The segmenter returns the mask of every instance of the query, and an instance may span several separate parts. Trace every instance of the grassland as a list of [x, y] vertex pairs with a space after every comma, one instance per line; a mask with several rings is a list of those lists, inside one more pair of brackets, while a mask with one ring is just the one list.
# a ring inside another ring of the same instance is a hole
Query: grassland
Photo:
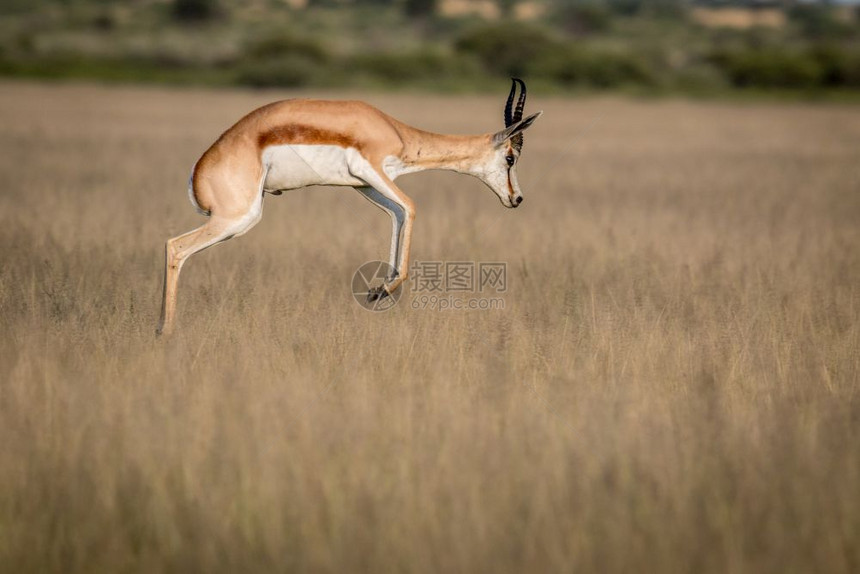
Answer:
[[[611, 99], [547, 100], [534, 93], [528, 107], [546, 114], [527, 135], [519, 174], [526, 198], [520, 210], [506, 210], [475, 180], [450, 174], [416, 174], [399, 181], [418, 204], [413, 256], [419, 260], [507, 262], [509, 287], [504, 311], [412, 311], [406, 298], [390, 312], [372, 315], [353, 302], [349, 282], [358, 264], [387, 255], [389, 222], [351, 190], [316, 188], [267, 199], [262, 222], [251, 233], [193, 257], [182, 274], [178, 332], [170, 340], [155, 340], [164, 239], [201, 223], [184, 192], [190, 165], [222, 130], [250, 108], [289, 93], [114, 88], [6, 83], [0, 94], [0, 572], [264, 572], [856, 572], [860, 567], [860, 116], [858, 107], [787, 104], [719, 104]], [[427, 129], [465, 133], [499, 128], [504, 93], [497, 98], [358, 94], [400, 118]]]

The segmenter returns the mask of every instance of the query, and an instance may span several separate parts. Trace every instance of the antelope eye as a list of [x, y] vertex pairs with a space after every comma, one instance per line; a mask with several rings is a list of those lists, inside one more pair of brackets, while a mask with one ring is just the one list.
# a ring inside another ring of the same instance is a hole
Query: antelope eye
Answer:
[[506, 157], [506, 161], [508, 165], [509, 166], [513, 166], [515, 160], [514, 156], [510, 155], [507, 155]]

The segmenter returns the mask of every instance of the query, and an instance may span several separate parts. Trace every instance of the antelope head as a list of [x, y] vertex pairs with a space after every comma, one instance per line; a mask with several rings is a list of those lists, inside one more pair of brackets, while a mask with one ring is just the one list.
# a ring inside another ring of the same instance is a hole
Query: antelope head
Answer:
[[[522, 191], [517, 180], [516, 167], [523, 145], [523, 133], [543, 112], [538, 112], [522, 119], [527, 93], [525, 83], [517, 78], [513, 78], [511, 90], [506, 103], [504, 115], [505, 129], [490, 136], [491, 151], [486, 158], [480, 178], [493, 190], [506, 208], [517, 208], [523, 200]], [[519, 97], [515, 98], [518, 85], [520, 89]]]

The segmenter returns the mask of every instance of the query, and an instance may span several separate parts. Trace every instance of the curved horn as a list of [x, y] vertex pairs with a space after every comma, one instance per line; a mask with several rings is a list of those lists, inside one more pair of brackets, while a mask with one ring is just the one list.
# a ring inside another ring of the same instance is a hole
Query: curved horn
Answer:
[[[516, 107], [511, 117], [512, 124], [518, 122], [522, 119], [526, 98], [527, 92], [525, 83], [520, 78], [512, 78], [514, 85], [512, 88], [511, 96], [509, 98], [509, 107], [513, 96], [514, 88], [518, 82], [520, 86], [520, 95], [516, 105]], [[517, 151], [521, 151], [523, 144], [523, 134], [521, 132], [511, 138], [511, 142], [513, 146]]]
[[514, 99], [516, 91], [516, 79], [512, 79], [512, 85], [511, 90], [506, 103], [504, 115], [505, 127], [509, 127], [513, 124], [513, 120], [512, 111]]
[[515, 78], [511, 78], [515, 83], [519, 83], [521, 91], [515, 110], [512, 117], [513, 122], [521, 121], [523, 113], [526, 99], [527, 92], [525, 83], [521, 79]]

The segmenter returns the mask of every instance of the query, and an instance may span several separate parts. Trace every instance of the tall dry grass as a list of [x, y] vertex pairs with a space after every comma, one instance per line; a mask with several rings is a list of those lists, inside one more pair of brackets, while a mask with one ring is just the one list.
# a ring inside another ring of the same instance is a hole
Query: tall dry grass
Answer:
[[[857, 572], [860, 566], [860, 113], [854, 107], [587, 100], [530, 101], [547, 113], [527, 135], [519, 174], [527, 197], [520, 210], [505, 210], [477, 181], [449, 174], [416, 174], [400, 180], [418, 206], [413, 256], [420, 260], [508, 262], [509, 287], [504, 311], [442, 313], [410, 310], [407, 298], [393, 311], [372, 315], [352, 302], [349, 278], [360, 263], [387, 255], [389, 222], [351, 190], [315, 189], [267, 199], [262, 222], [252, 233], [191, 258], [182, 275], [178, 333], [170, 340], [155, 340], [164, 239], [201, 223], [184, 194], [189, 167], [218, 133], [248, 109], [285, 94], [154, 90], [4, 83], [0, 90], [0, 566], [3, 572], [367, 571], [372, 572]], [[504, 93], [498, 99], [370, 95], [367, 99], [406, 121], [436, 131], [488, 131], [499, 126]]]

